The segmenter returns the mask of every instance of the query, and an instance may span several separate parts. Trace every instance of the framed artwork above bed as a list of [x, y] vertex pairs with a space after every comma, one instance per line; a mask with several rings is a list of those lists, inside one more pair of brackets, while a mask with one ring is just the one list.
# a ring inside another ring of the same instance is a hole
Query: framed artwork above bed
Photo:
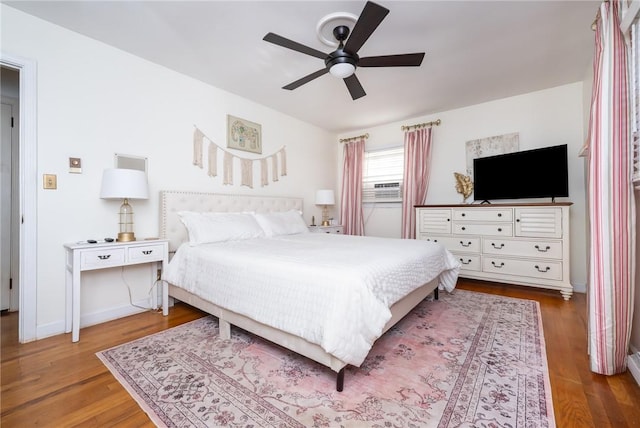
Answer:
[[260, 124], [236, 117], [231, 115], [227, 115], [227, 148], [251, 152], [253, 153], [262, 154], [262, 133]]

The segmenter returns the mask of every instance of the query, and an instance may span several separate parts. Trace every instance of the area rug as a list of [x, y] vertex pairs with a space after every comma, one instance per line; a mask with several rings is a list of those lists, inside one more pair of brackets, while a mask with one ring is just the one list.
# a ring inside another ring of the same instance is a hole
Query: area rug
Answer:
[[540, 309], [537, 302], [455, 289], [453, 294], [441, 293], [438, 301], [425, 300], [398, 324], [378, 340], [361, 366], [346, 368], [344, 391], [335, 390], [335, 373], [328, 368], [234, 327], [230, 341], [219, 338], [217, 318], [206, 317], [96, 354], [159, 427], [502, 427], [555, 427]]

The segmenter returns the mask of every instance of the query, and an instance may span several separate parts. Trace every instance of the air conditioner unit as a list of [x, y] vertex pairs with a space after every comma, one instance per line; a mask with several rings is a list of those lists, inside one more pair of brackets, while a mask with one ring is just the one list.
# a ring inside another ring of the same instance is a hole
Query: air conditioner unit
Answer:
[[368, 183], [364, 185], [363, 192], [363, 202], [402, 202], [402, 188], [401, 183], [396, 181], [397, 182], [388, 182]]

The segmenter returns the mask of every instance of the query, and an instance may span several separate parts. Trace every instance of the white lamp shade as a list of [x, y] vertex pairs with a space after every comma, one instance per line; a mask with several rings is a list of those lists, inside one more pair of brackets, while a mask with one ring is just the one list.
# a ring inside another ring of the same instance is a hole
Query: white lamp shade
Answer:
[[335, 205], [335, 198], [334, 191], [329, 189], [325, 189], [321, 190], [317, 190], [315, 204], [318, 205]]
[[100, 197], [104, 199], [148, 199], [149, 195], [147, 180], [145, 172], [139, 170], [114, 168], [115, 169], [106, 169], [103, 173]]

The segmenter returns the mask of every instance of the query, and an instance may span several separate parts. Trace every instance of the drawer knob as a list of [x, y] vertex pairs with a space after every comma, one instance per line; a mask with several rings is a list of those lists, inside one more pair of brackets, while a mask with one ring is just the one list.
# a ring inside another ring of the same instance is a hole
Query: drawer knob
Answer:
[[461, 216], [464, 217], [467, 215], [464, 213], [462, 213]]
[[497, 228], [498, 232], [502, 232], [502, 228], [498, 228], [498, 230]]
[[535, 267], [539, 272], [544, 273], [548, 272], [550, 269], [550, 268], [548, 265], [545, 269], [541, 269], [538, 265], [535, 265]]
[[502, 268], [504, 266], [504, 262], [501, 262], [499, 265], [497, 264], [493, 261], [492, 260], [492, 265], [496, 268]]
[[472, 260], [468, 258], [466, 262], [465, 260], [461, 258], [461, 259], [458, 260], [463, 264], [466, 265], [470, 264]]
[[142, 250], [142, 252], [144, 255], [148, 255], [152, 254], [153, 250]]
[[502, 243], [498, 245], [496, 245], [496, 244], [492, 242], [491, 245], [494, 249], [498, 249], [499, 250], [503, 248], [504, 247], [504, 243]]
[[498, 217], [501, 217], [503, 215], [500, 213], [498, 213]]
[[535, 245], [535, 248], [540, 252], [547, 252], [550, 248], [550, 246], [545, 246], [544, 250], [537, 245]]
[[466, 227], [463, 226], [462, 228], [461, 226], [461, 230], [466, 230]]
[[105, 260], [109, 259], [111, 255], [109, 254], [105, 255], [98, 255], [98, 258], [101, 260]]
[[465, 244], [463, 241], [461, 241], [459, 242], [461, 246], [466, 247], [470, 247], [472, 243], [471, 241], [470, 243], [470, 241]]

